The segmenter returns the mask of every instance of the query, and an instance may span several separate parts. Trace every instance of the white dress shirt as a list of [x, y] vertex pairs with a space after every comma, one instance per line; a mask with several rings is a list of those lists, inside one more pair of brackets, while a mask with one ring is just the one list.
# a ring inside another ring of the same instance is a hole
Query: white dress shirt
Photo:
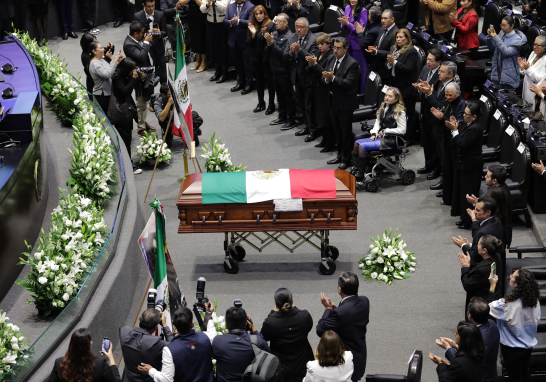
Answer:
[[307, 372], [306, 376], [313, 375], [320, 378], [325, 382], [341, 382], [350, 381], [354, 370], [353, 356], [351, 351], [345, 351], [344, 356], [345, 361], [342, 365], [324, 367], [320, 366], [318, 360], [310, 361], [307, 364]]

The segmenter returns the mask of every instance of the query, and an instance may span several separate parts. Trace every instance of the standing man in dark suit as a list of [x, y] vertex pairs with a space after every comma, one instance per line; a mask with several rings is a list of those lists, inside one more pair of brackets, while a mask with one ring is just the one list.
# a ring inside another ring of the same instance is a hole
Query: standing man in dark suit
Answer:
[[96, 0], [79, 0], [80, 13], [86, 25], [87, 23], [86, 28], [89, 34], [96, 35], [102, 32], [97, 28], [97, 24], [96, 19], [97, 19], [96, 4]]
[[173, 53], [173, 58], [176, 50], [176, 32], [176, 26], [174, 26], [174, 19], [177, 14], [182, 14], [184, 7], [180, 1], [176, 0], [160, 0], [160, 9], [163, 13], [165, 17], [168, 37]]
[[[489, 318], [490, 309], [487, 301], [480, 297], [473, 297], [468, 305], [468, 313], [467, 320], [477, 326], [481, 333], [486, 348], [485, 371], [485, 382], [498, 382], [497, 367], [497, 361], [500, 339], [500, 335], [496, 322]], [[439, 346], [446, 349], [445, 356], [447, 360], [451, 362], [456, 356], [458, 346], [452, 339], [441, 337], [435, 341]]]
[[162, 39], [167, 36], [167, 30], [165, 17], [162, 11], [155, 10], [155, 0], [144, 0], [143, 5], [144, 9], [134, 14], [134, 21], [138, 21], [145, 26], [148, 33], [155, 33], [160, 35], [154, 35], [151, 44], [150, 53], [155, 69], [159, 76], [161, 84], [166, 83], [167, 81], [167, 74], [165, 54], [165, 47]]
[[390, 53], [390, 49], [394, 45], [395, 39], [395, 32], [399, 29], [395, 24], [395, 20], [392, 10], [388, 9], [383, 12], [381, 18], [382, 27], [379, 32], [377, 39], [373, 46], [368, 46], [365, 51], [374, 56], [376, 65], [375, 68], [381, 78], [384, 85], [390, 85], [391, 73], [390, 75], [391, 70], [388, 69], [386, 65], [387, 61], [387, 57]]
[[228, 44], [231, 49], [232, 57], [234, 61], [237, 72], [237, 85], [231, 88], [231, 92], [235, 92], [243, 89], [240, 94], [244, 95], [252, 92], [253, 78], [253, 68], [251, 58], [251, 52], [252, 48], [247, 45], [246, 40], [248, 28], [248, 24], [251, 19], [253, 10], [255, 6], [247, 0], [238, 0], [228, 5], [223, 22], [224, 26], [228, 28]]
[[382, 27], [381, 20], [382, 12], [381, 8], [377, 6], [372, 6], [368, 12], [368, 22], [365, 28], [357, 22], [355, 22], [355, 29], [358, 36], [358, 43], [365, 56], [367, 65], [367, 69], [366, 73], [370, 73], [370, 71], [376, 70], [375, 61], [373, 57], [366, 50], [376, 42]]
[[62, 35], [62, 39], [66, 40], [70, 37], [76, 39], [79, 37], [74, 33], [73, 28], [73, 0], [58, 0], [58, 4], [59, 18], [61, 25]]
[[[297, 136], [307, 135], [304, 142], [309, 142], [314, 140], [319, 136], [313, 121], [311, 89], [312, 83], [311, 74], [307, 71], [308, 63], [305, 56], [318, 56], [319, 52], [316, 42], [316, 35], [309, 30], [309, 25], [308, 21], [305, 17], [297, 18], [295, 25], [296, 33], [289, 38], [283, 55], [284, 60], [290, 63], [290, 70], [291, 78], [296, 90], [296, 96], [304, 118], [305, 127], [294, 134]], [[280, 128], [283, 130], [288, 130], [298, 125], [290, 123]]]
[[354, 139], [352, 131], [352, 117], [354, 110], [358, 108], [359, 103], [357, 95], [360, 84], [359, 74], [360, 72], [360, 66], [356, 60], [347, 54], [348, 46], [348, 40], [342, 37], [334, 38], [334, 45], [333, 47], [334, 55], [326, 64], [327, 69], [323, 73], [322, 83], [328, 87], [330, 92], [330, 108], [333, 128], [335, 133], [338, 152], [336, 158], [328, 161], [327, 164], [340, 164], [338, 169], [346, 170], [350, 166], [351, 160], [351, 155]]
[[331, 330], [337, 333], [340, 337], [347, 351], [351, 351], [353, 355], [354, 370], [351, 380], [356, 382], [362, 378], [365, 372], [367, 355], [366, 340], [366, 335], [367, 325], [369, 321], [369, 301], [367, 297], [358, 295], [359, 280], [357, 275], [351, 272], [345, 272], [338, 278], [338, 292], [342, 299], [338, 307], [321, 292], [321, 302], [326, 309], [322, 317], [318, 322], [316, 330], [319, 337], [327, 330]]
[[[424, 150], [425, 163], [424, 167], [418, 169], [417, 174], [428, 174], [426, 179], [430, 180], [438, 178], [441, 172], [441, 166], [440, 159], [437, 153], [432, 128], [436, 118], [432, 114], [429, 108], [425, 107], [425, 95], [419, 91], [421, 104], [421, 143]], [[443, 58], [443, 53], [438, 49], [431, 49], [428, 54], [427, 61], [420, 74], [419, 81], [427, 82], [436, 89], [439, 80], [439, 76], [438, 72]], [[418, 85], [416, 88], [419, 90]]]
[[[131, 58], [135, 63], [137, 67], [151, 67], [149, 54], [153, 37], [150, 33], [144, 38], [146, 27], [138, 21], [135, 21], [130, 24], [130, 33], [126, 38], [123, 45], [123, 49], [127, 57]], [[151, 75], [145, 73], [139, 72], [140, 81], [135, 89], [136, 97], [136, 103], [138, 118], [137, 128], [139, 136], [145, 136], [145, 131], [153, 131], [156, 130], [146, 123], [147, 109], [148, 111], [147, 103], [150, 99], [154, 89], [151, 79]]]
[[[150, 365], [157, 370], [161, 371], [163, 349], [174, 337], [171, 331], [167, 325], [165, 316], [154, 309], [148, 309], [140, 316], [139, 328], [134, 328], [130, 326], [125, 326], [120, 328], [120, 342], [124, 359], [125, 367], [122, 378], [122, 382], [153, 382], [153, 379], [147, 375], [143, 375], [137, 368], [142, 363]], [[161, 337], [152, 335], [160, 323], [165, 336], [165, 342]]]
[[12, 21], [15, 16], [15, 11], [14, 4], [13, 0], [0, 0], [0, 41], [3, 41], [5, 36], [6, 31], [8, 32], [12, 31], [11, 25]]

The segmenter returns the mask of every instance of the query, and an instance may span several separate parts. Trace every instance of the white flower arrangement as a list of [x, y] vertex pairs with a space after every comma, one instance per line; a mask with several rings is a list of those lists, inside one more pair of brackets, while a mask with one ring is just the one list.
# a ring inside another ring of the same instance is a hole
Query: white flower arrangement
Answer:
[[377, 240], [371, 239], [372, 241], [365, 257], [359, 261], [359, 266], [362, 270], [362, 275], [369, 281], [376, 280], [390, 285], [394, 279], [406, 279], [410, 277], [410, 273], [415, 271], [416, 259], [413, 252], [407, 252], [407, 245], [404, 240], [401, 240], [401, 234], [395, 237], [398, 227], [394, 232], [391, 227], [389, 231], [385, 231], [382, 238], [378, 235]]
[[137, 155], [141, 157], [140, 162], [141, 163], [147, 160], [155, 160], [159, 156], [159, 162], [163, 162], [168, 161], [172, 158], [172, 153], [165, 143], [162, 147], [163, 140], [158, 138], [155, 133], [148, 134], [148, 132], [145, 132], [145, 137], [140, 137], [140, 145], [135, 148]]
[[24, 254], [28, 259], [21, 258], [20, 264], [30, 265], [31, 269], [24, 279], [16, 282], [31, 292], [33, 300], [27, 302], [35, 304], [39, 310], [43, 310], [45, 315], [49, 315], [52, 310], [58, 310], [64, 308], [78, 292], [87, 274], [91, 269], [109, 233], [103, 218], [103, 212], [89, 199], [76, 193], [70, 194], [63, 193], [58, 206], [52, 211], [52, 226], [48, 234], [42, 233], [38, 249], [34, 254], [30, 253], [32, 247], [28, 246], [29, 252]]
[[10, 319], [5, 315], [7, 314], [0, 309], [0, 379], [22, 358], [20, 357], [28, 358], [28, 355], [24, 355], [29, 347], [25, 342], [24, 344], [25, 339], [24, 335], [20, 331], [19, 327], [11, 323], [6, 322]]
[[243, 163], [238, 166], [233, 165], [229, 151], [221, 142], [221, 138], [215, 140], [215, 134], [214, 132], [209, 142], [204, 144], [202, 148], [203, 152], [201, 155], [205, 160], [205, 166], [208, 172], [240, 172], [246, 170], [246, 165], [243, 169]]

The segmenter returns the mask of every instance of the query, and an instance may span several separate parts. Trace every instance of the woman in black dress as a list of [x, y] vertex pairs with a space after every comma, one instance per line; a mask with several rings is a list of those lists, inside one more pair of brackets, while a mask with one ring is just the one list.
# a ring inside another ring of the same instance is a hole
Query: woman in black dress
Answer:
[[207, 30], [206, 26], [207, 22], [207, 15], [202, 12], [200, 8], [204, 0], [181, 0], [182, 7], [183, 6], [189, 5], [188, 18], [188, 27], [190, 46], [191, 51], [196, 54], [196, 63], [190, 70], [197, 70], [197, 72], [203, 72], [206, 68], [206, 36]]
[[28, 0], [27, 3], [32, 16], [35, 20], [36, 30], [38, 34], [37, 42], [40, 47], [48, 43], [47, 31], [48, 27], [48, 0]]
[[330, 115], [329, 100], [329, 92], [326, 86], [321, 83], [322, 73], [325, 69], [325, 65], [333, 54], [333, 50], [331, 49], [332, 41], [331, 37], [324, 32], [317, 36], [316, 41], [320, 54], [318, 58], [314, 56], [305, 57], [309, 64], [307, 70], [311, 71], [312, 75], [312, 107], [314, 119], [317, 126], [317, 131], [316, 136], [323, 136], [322, 141], [314, 146], [322, 148], [319, 152], [332, 152], [335, 148], [335, 138]]
[[464, 123], [459, 123], [455, 116], [451, 116], [450, 121], [446, 121], [446, 125], [451, 131], [452, 138], [451, 142], [455, 160], [455, 170], [452, 203], [451, 216], [460, 216], [460, 221], [456, 224], [469, 229], [471, 224], [471, 219], [467, 212], [467, 208], [472, 208], [472, 205], [466, 200], [466, 195], [477, 195], [479, 192], [483, 170], [482, 145], [483, 129], [479, 124], [477, 120], [481, 111], [476, 103], [468, 103], [463, 113]]
[[81, 36], [80, 45], [82, 49], [81, 57], [81, 61], [84, 68], [84, 72], [86, 75], [86, 88], [90, 94], [93, 92], [94, 82], [89, 72], [89, 65], [91, 61], [92, 57], [89, 51], [89, 47], [91, 43], [96, 41], [96, 36], [86, 33]]
[[252, 111], [255, 113], [260, 112], [266, 109], [264, 97], [266, 82], [268, 90], [268, 106], [265, 114], [269, 115], [275, 112], [275, 94], [274, 85], [269, 57], [270, 50], [266, 49], [267, 43], [264, 37], [265, 33], [272, 33], [275, 28], [275, 24], [270, 20], [266, 10], [261, 4], [254, 8], [248, 27], [247, 36], [247, 45], [252, 47], [252, 54], [251, 58], [253, 65], [257, 88], [258, 99], [259, 101], [257, 107]]
[[206, 56], [210, 65], [214, 65], [215, 69], [215, 73], [210, 79], [211, 82], [224, 83], [228, 78], [229, 55], [228, 36], [228, 32], [223, 24], [223, 20], [230, 0], [203, 0], [200, 9], [205, 14], [207, 19], [206, 28]]
[[309, 333], [313, 327], [313, 321], [311, 316], [308, 311], [299, 309], [294, 306], [291, 292], [285, 288], [281, 288], [276, 291], [274, 298], [275, 304], [274, 309], [264, 321], [261, 332], [264, 339], [270, 342], [271, 353], [278, 357], [283, 367], [283, 372], [284, 382], [301, 382], [306, 374], [306, 362], [314, 360], [314, 355], [310, 344], [307, 338]]

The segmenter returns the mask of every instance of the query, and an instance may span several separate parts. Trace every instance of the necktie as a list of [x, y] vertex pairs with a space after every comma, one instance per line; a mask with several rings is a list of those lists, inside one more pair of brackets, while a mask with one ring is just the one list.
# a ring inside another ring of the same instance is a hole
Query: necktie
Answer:
[[432, 70], [429, 70], [429, 73], [427, 77], [427, 83], [431, 84], [430, 83], [431, 78], [432, 76], [432, 72], [433, 74]]
[[303, 43], [303, 39], [305, 38], [301, 37], [303, 38], [299, 38], [299, 42], [300, 46], [301, 47]]
[[382, 34], [378, 43], [377, 48], [379, 49], [380, 46], [383, 39], [386, 35], [388, 33], [388, 29], [385, 29], [384, 33]]
[[149, 25], [149, 29], [153, 29], [153, 21], [154, 21], [153, 17], [147, 17], [147, 18]]
[[237, 7], [237, 17], [239, 17], [242, 6], [242, 4], [238, 4]]
[[336, 61], [333, 72], [335, 76], [335, 74], [336, 74], [339, 67], [339, 62], [337, 59]]

